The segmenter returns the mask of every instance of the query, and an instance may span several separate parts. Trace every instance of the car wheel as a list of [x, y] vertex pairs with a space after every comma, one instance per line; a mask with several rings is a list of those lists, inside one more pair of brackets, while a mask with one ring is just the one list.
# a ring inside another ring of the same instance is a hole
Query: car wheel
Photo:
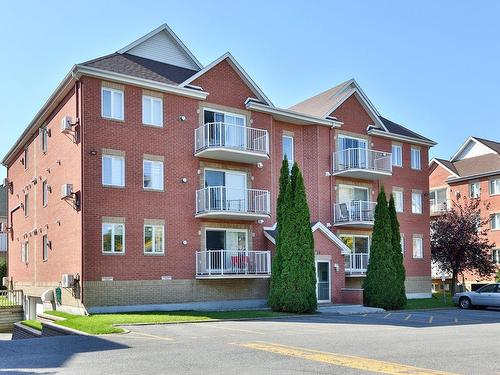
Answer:
[[459, 304], [460, 308], [464, 309], [468, 309], [472, 307], [471, 300], [467, 297], [461, 297], [459, 300]]

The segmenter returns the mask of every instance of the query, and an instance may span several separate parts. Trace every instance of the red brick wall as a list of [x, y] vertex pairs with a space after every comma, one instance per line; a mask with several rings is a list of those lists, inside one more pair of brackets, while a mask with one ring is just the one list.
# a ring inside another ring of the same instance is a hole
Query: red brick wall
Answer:
[[[13, 232], [9, 233], [9, 275], [13, 277], [15, 282], [60, 282], [62, 273], [81, 274], [82, 249], [81, 244], [81, 212], [74, 209], [70, 203], [60, 199], [61, 185], [71, 183], [75, 192], [81, 190], [81, 144], [73, 142], [73, 135], [61, 133], [60, 128], [61, 119], [66, 115], [76, 119], [76, 96], [71, 92], [54, 112], [47, 122], [47, 126], [51, 133], [48, 143], [48, 150], [45, 155], [41, 149], [41, 141], [38, 133], [31, 139], [28, 146], [29, 154], [28, 169], [21, 163], [24, 153], [19, 153], [8, 168], [8, 179], [13, 183], [13, 194], [8, 193], [8, 202], [10, 211], [24, 201], [24, 192], [29, 192], [29, 214], [26, 218], [22, 208], [12, 214]], [[42, 237], [46, 233], [52, 244], [47, 261], [42, 260]], [[21, 241], [29, 240], [29, 265], [21, 264]], [[47, 207], [42, 207], [42, 183], [46, 179], [52, 191], [49, 195]], [[37, 234], [28, 235], [33, 229], [37, 229]]]

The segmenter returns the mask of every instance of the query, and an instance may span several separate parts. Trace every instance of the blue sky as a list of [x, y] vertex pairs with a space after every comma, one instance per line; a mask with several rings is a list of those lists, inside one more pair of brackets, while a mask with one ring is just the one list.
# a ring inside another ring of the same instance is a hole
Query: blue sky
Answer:
[[[47, 98], [73, 65], [117, 50], [162, 24], [167, 22], [204, 65], [229, 50], [276, 105], [284, 108], [354, 76], [382, 114], [438, 142], [431, 152], [432, 156], [449, 157], [470, 134], [500, 141], [500, 98], [497, 91], [500, 86], [500, 42], [499, 1], [341, 1], [228, 1], [88, 1], [83, 2], [65, 1], [4, 1], [0, 15], [0, 45], [2, 49], [0, 61], [0, 153], [3, 157]], [[5, 169], [0, 168], [0, 178], [5, 177]]]

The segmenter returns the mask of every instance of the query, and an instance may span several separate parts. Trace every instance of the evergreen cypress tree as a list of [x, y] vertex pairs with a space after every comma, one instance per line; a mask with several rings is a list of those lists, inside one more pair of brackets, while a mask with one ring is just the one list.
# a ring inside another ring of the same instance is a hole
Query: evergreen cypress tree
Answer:
[[401, 309], [406, 305], [405, 278], [405, 269], [403, 260], [403, 256], [401, 244], [400, 226], [397, 217], [394, 199], [393, 195], [391, 194], [389, 205], [389, 213], [391, 222], [392, 240], [392, 252], [393, 254], [392, 259], [393, 267], [395, 270], [395, 275], [394, 288], [390, 289], [394, 293], [393, 300], [394, 300], [393, 309]]
[[392, 239], [391, 222], [386, 197], [383, 186], [382, 186], [377, 199], [371, 245], [370, 250], [370, 259], [365, 280], [363, 284], [363, 292], [364, 304], [368, 306], [386, 308], [392, 308], [391, 289], [394, 285], [393, 283], [395, 279], [394, 274], [395, 270], [392, 266]]
[[299, 313], [314, 312], [317, 306], [316, 293], [316, 280], [314, 260], [314, 241], [310, 225], [310, 217], [303, 178], [296, 163], [293, 166], [290, 178], [288, 162], [283, 161], [280, 177], [280, 192], [278, 198], [276, 252], [273, 261], [271, 284], [269, 296], [269, 305], [273, 310]]
[[268, 304], [274, 311], [280, 311], [282, 306], [281, 297], [284, 293], [282, 277], [283, 261], [283, 254], [288, 232], [285, 218], [289, 216], [288, 210], [290, 206], [290, 194], [291, 190], [289, 164], [286, 156], [282, 163], [279, 182], [279, 193], [277, 201], [277, 216], [275, 254], [273, 259]]

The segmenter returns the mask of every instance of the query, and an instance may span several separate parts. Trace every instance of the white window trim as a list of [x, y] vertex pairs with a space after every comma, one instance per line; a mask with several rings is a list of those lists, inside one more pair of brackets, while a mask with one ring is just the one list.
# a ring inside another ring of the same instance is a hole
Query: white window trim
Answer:
[[42, 261], [46, 262], [47, 260], [48, 262], [48, 257], [49, 249], [48, 244], [49, 242], [47, 233], [42, 236]]
[[392, 191], [393, 197], [395, 192], [401, 193], [401, 199], [402, 197], [401, 204], [401, 210], [398, 210], [397, 204], [396, 203], [396, 199], [394, 199], [395, 203], [396, 212], [399, 213], [404, 213], [404, 205], [405, 201], [404, 196], [404, 189], [402, 188], [397, 187], [393, 187]]
[[[469, 197], [472, 198], [479, 198], [481, 195], [481, 187], [480, 182], [476, 182], [478, 181], [469, 183]], [[472, 195], [473, 191], [472, 186], [477, 186], [478, 192], [477, 196], [474, 196]]]
[[[420, 170], [422, 169], [421, 150], [420, 148], [414, 147], [412, 145], [410, 153], [410, 166], [412, 170]], [[418, 167], [415, 167], [414, 164], [413, 151], [418, 151]]]
[[40, 132], [41, 140], [40, 138], [41, 143], [40, 144], [42, 153], [45, 154], [48, 152], [48, 131], [47, 127], [42, 127], [41, 129], [40, 127]]
[[244, 175], [245, 177], [245, 185], [244, 189], [249, 189], [248, 186], [248, 175], [247, 173], [242, 171], [225, 169], [212, 168], [206, 167], [208, 168], [204, 168], [203, 177], [203, 188], [205, 188], [206, 182], [206, 171], [214, 171], [228, 173]]
[[[496, 248], [492, 249], [492, 260], [494, 264], [500, 265], [500, 248]], [[495, 256], [495, 251], [497, 255]]]
[[403, 257], [405, 257], [405, 237], [404, 233], [400, 233], [401, 243], [400, 242], [401, 246], [401, 249]]
[[284, 160], [285, 154], [283, 147], [283, 138], [287, 138], [291, 139], [291, 150], [292, 156], [291, 161], [289, 158], [288, 161], [290, 169], [293, 165], [295, 161], [295, 154], [294, 156], [295, 151], [294, 140], [294, 135], [284, 134], [282, 136], [282, 160]]
[[[204, 251], [207, 251], [206, 241], [207, 237], [206, 232], [209, 231], [215, 231], [236, 232], [244, 232], [245, 234], [245, 247], [246, 251], [250, 251], [249, 246], [249, 233], [248, 229], [240, 228], [242, 229], [236, 228], [223, 228], [209, 227], [205, 227], [204, 230], [204, 241], [203, 248], [204, 246]], [[235, 249], [221, 249], [224, 250], [237, 250]]]
[[[413, 259], [423, 259], [424, 257], [423, 238], [421, 235], [413, 235], [412, 240], [412, 255]], [[415, 256], [415, 241], [416, 239], [420, 240], [421, 250], [421, 255], [419, 256]]]
[[[143, 159], [143, 189], [149, 191], [164, 191], [164, 162], [159, 160]], [[146, 187], [145, 184], [145, 164], [146, 162], [155, 163], [161, 163], [162, 167], [161, 182], [161, 188], [150, 187]]]
[[[342, 237], [352, 237], [353, 239], [354, 240], [356, 238], [366, 238], [367, 240], [368, 248], [368, 252], [365, 254], [370, 254], [371, 243], [371, 239], [369, 235], [361, 235], [342, 233], [344, 234], [339, 234], [338, 236], [342, 241]], [[349, 249], [351, 250], [351, 254], [354, 254], [354, 249]], [[354, 241], [353, 242], [354, 245]]]
[[21, 262], [24, 264], [28, 264], [29, 262], [29, 241], [23, 241], [21, 244]]
[[[163, 98], [143, 94], [142, 97], [142, 124], [145, 125], [159, 128], [163, 127]], [[152, 103], [156, 101], [160, 103], [160, 124], [148, 123], [144, 121], [144, 101], [145, 99], [149, 101], [151, 109], [151, 121], [153, 118], [153, 107]]]
[[[118, 120], [123, 121], [124, 119], [124, 114], [125, 110], [124, 103], [124, 90], [110, 88], [102, 85], [101, 90], [101, 117], [105, 119]], [[110, 94], [117, 93], [121, 93], [121, 106], [122, 110], [121, 117], [117, 117], [115, 113], [114, 112], [114, 105], [113, 107], [114, 101], [114, 95], [110, 95], [110, 106], [111, 106], [110, 110], [111, 114], [110, 116], [106, 116], [104, 113], [104, 91], [108, 91], [112, 93]]]
[[[498, 212], [494, 212], [490, 214], [490, 230], [495, 231], [496, 231], [500, 230], [500, 213]], [[497, 224], [497, 227], [493, 228], [493, 224], [494, 220]]]
[[[107, 254], [118, 255], [124, 255], [126, 251], [125, 240], [126, 236], [125, 227], [125, 223], [109, 222], [103, 222], [101, 226], [101, 248], [102, 254], [109, 255]], [[115, 235], [115, 226], [116, 226], [120, 224], [123, 228], [123, 251], [115, 251], [115, 243], [114, 239]], [[112, 226], [111, 237], [111, 251], [105, 251], [104, 248], [104, 243], [103, 239], [104, 235], [104, 226], [106, 225], [110, 225]]]
[[[394, 154], [392, 149], [395, 148], [399, 148], [400, 152], [399, 154], [400, 156], [400, 164], [398, 164], [392, 163], [392, 166], [403, 168], [403, 149], [402, 144], [394, 143], [392, 143], [391, 150], [393, 156]], [[391, 163], [392, 161], [393, 160], [391, 156]]]
[[237, 117], [243, 119], [244, 125], [242, 126], [247, 126], [247, 120], [246, 116], [238, 113], [230, 112], [218, 109], [208, 107], [204, 107], [203, 110], [203, 123], [205, 124], [204, 120], [205, 118], [205, 112], [207, 111], [219, 113], [226, 115], [229, 115], [233, 117]]
[[[413, 190], [412, 193], [412, 201], [411, 199], [412, 207], [412, 213], [415, 214], [422, 214], [423, 212], [423, 201], [422, 192], [417, 190]], [[414, 194], [418, 194], [418, 195], [420, 198], [420, 212], [415, 212], [414, 209], [413, 198]]]
[[[165, 253], [165, 225], [161, 224], [144, 224], [143, 229], [143, 251], [145, 255], [164, 255]], [[146, 251], [145, 244], [146, 227], [151, 227], [153, 228], [152, 237], [152, 250], [154, 251], [149, 252]], [[162, 228], [162, 234], [163, 232], [162, 238], [161, 251], [159, 252], [155, 251], [155, 247], [156, 243], [155, 244], [156, 239], [155, 236], [157, 226]]]
[[[102, 166], [101, 167], [101, 181], [103, 186], [108, 187], [125, 187], [126, 182], [125, 181], [125, 167], [126, 169], [125, 161], [125, 157], [123, 156], [108, 154], [104, 153], [101, 158], [101, 162]], [[104, 159], [105, 157], [122, 159], [123, 163], [123, 167], [121, 171], [121, 179], [123, 183], [122, 185], [116, 184], [111, 184], [105, 183], [104, 178]]]
[[48, 203], [48, 181], [46, 180], [45, 179], [42, 183], [42, 205], [43, 207], [47, 207]]
[[[488, 183], [489, 187], [489, 195], [492, 196], [500, 195], [500, 178], [492, 178], [494, 179], [490, 179]], [[491, 188], [494, 181], [498, 181], [499, 191], [495, 193], [493, 193]]]

